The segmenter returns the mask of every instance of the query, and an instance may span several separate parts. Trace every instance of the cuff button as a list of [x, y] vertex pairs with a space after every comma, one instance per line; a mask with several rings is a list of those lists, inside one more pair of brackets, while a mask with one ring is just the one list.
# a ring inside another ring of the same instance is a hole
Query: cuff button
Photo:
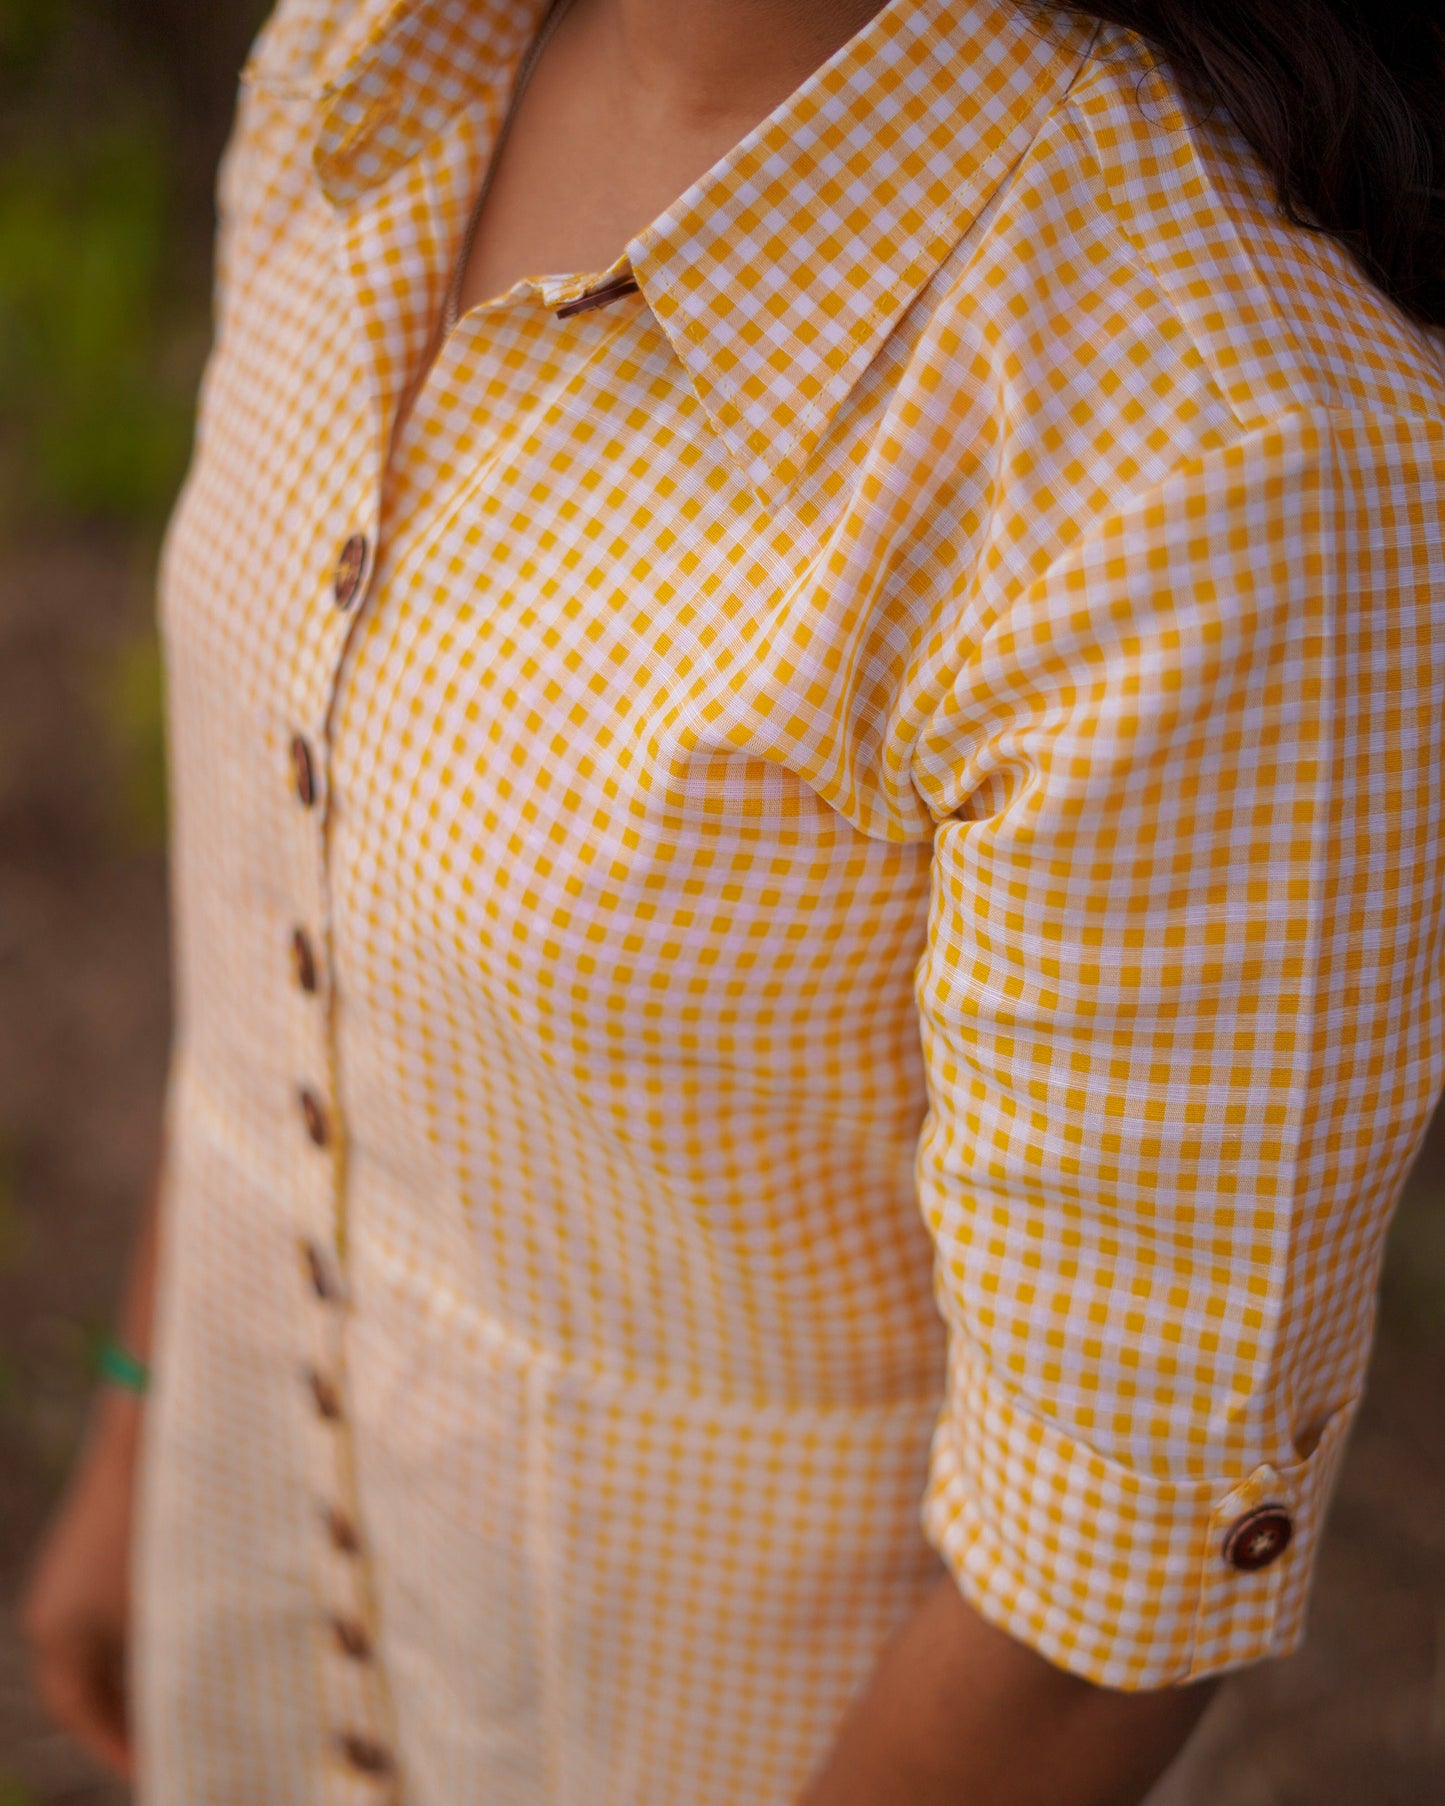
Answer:
[[1291, 1540], [1293, 1525], [1288, 1511], [1279, 1504], [1267, 1504], [1238, 1519], [1229, 1530], [1223, 1546], [1224, 1557], [1236, 1570], [1254, 1572], [1269, 1566], [1281, 1555]]

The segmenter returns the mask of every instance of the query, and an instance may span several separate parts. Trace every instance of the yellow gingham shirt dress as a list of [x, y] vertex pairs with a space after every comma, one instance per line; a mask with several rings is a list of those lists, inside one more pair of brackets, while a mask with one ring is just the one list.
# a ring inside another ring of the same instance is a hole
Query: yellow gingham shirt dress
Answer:
[[[986, 0], [894, 0], [602, 270], [537, 274], [464, 314], [392, 444], [399, 397], [420, 368], [540, 0], [283, 0], [255, 46], [220, 184], [216, 339], [160, 580], [172, 771], [176, 992], [159, 1309], [138, 1550], [136, 1692], [142, 1800], [166, 1806], [791, 1806], [892, 1632], [945, 1568], [983, 1616], [1073, 1673], [1119, 1689], [1160, 1688], [1295, 1649], [1341, 1448], [1361, 1397], [1386, 1225], [1445, 1079], [1445, 358], [1329, 239], [1284, 223], [1266, 177], [1226, 113], [1205, 119], [1135, 33]], [[606, 305], [566, 307], [629, 273]]]

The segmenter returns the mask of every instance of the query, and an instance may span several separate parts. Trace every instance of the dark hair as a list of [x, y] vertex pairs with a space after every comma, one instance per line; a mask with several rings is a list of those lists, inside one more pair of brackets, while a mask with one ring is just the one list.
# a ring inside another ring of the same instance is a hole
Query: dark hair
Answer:
[[1412, 320], [1426, 327], [1445, 326], [1445, 25], [1439, 21], [1439, 0], [1411, 5], [1394, 0], [1102, 0], [1033, 0], [1034, 10], [1072, 13], [1122, 26], [1144, 38], [1162, 55], [1183, 88], [1210, 112], [1221, 103], [1273, 179], [1282, 216], [1292, 225], [1330, 235], [1346, 247], [1366, 276]]

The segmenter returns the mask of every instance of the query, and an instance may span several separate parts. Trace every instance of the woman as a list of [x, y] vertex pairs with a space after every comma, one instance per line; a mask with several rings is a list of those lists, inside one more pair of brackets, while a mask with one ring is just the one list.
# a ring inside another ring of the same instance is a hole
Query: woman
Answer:
[[[807, 1806], [1140, 1800], [1226, 1672], [1297, 1648], [1320, 1529], [1363, 1381], [1384, 1229], [1442, 1085], [1445, 387], [1438, 43], [1423, 8], [1254, 0], [1212, 25], [1187, 7], [1046, 8], [967, 0], [410, 0], [282, 0], [253, 53], [220, 188], [217, 337], [162, 576], [173, 779], [178, 1012], [159, 1223], [144, 1242], [93, 1439], [33, 1581], [28, 1614], [40, 1685], [59, 1717], [120, 1768], [132, 1760], [118, 1652], [130, 1651], [140, 1795], [154, 1806], [401, 1800], [416, 1806]], [[134, 1639], [122, 1582], [142, 1421]]]

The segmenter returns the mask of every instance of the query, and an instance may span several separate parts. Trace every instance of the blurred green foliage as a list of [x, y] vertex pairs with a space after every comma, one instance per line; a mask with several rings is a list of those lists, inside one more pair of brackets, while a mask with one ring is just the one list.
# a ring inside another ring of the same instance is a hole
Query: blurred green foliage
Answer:
[[144, 118], [117, 118], [63, 147], [22, 146], [0, 162], [0, 404], [12, 442], [8, 448], [25, 510], [66, 518], [150, 521], [166, 507], [180, 479], [188, 447], [192, 387], [167, 368], [166, 336], [177, 324], [163, 304], [167, 264], [173, 252], [164, 161], [154, 130]]
[[[195, 315], [205, 305], [178, 229], [169, 116], [153, 75], [108, 32], [96, 9], [81, 0], [6, 0], [0, 11], [0, 89], [9, 123], [0, 143], [0, 471], [7, 528], [97, 521], [140, 525], [156, 522], [170, 502], [184, 469], [198, 359], [177, 359], [175, 346], [196, 340]], [[96, 84], [89, 64], [103, 60], [106, 78]]]
[[39, 1806], [37, 1796], [24, 1782], [0, 1776], [0, 1806]]
[[[208, 339], [214, 166], [229, 122], [240, 60], [268, 5], [263, 0], [0, 0], [0, 541], [101, 532], [136, 569], [135, 624], [107, 642], [89, 688], [94, 728], [108, 750], [107, 825], [124, 845], [152, 852], [165, 840], [165, 789], [160, 662], [153, 627], [154, 566], [160, 531], [185, 470], [196, 390]], [[0, 1172], [0, 1263], [11, 1240]]]
[[41, 66], [54, 42], [57, 26], [57, 14], [63, 14], [64, 6], [48, 0], [6, 0], [0, 11], [0, 65], [15, 76], [24, 77], [31, 75]]
[[111, 826], [126, 848], [156, 852], [165, 845], [167, 816], [162, 665], [157, 638], [148, 624], [117, 646], [101, 666], [94, 692], [95, 704], [109, 743], [116, 778]]

